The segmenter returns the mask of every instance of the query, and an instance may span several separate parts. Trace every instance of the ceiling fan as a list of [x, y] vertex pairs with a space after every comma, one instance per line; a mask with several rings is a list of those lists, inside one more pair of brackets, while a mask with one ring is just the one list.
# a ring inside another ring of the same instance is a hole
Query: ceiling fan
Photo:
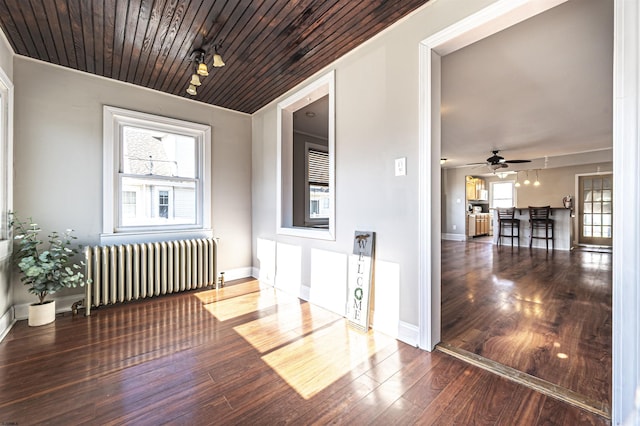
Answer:
[[493, 155], [486, 159], [486, 163], [471, 163], [474, 164], [485, 164], [493, 171], [503, 168], [507, 168], [509, 163], [513, 164], [520, 163], [527, 163], [532, 161], [530, 160], [505, 160], [505, 158], [499, 155], [499, 150], [492, 150]]

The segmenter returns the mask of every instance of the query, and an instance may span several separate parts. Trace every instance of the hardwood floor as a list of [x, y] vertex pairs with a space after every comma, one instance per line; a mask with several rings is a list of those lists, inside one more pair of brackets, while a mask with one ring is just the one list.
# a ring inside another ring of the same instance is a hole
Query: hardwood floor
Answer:
[[54, 324], [29, 329], [25, 320], [15, 325], [0, 346], [0, 424], [182, 424], [189, 425], [212, 424], [437, 424], [607, 425], [607, 420], [560, 402], [438, 352], [428, 353], [372, 331], [365, 335], [350, 329], [341, 317], [272, 289], [260, 289], [257, 281], [245, 280], [218, 290], [198, 291], [99, 309], [91, 317], [60, 315]]
[[612, 294], [611, 253], [551, 251], [484, 244], [468, 244], [464, 242], [442, 241], [442, 340], [447, 343], [568, 389], [611, 407], [611, 348], [612, 324], [611, 301]]

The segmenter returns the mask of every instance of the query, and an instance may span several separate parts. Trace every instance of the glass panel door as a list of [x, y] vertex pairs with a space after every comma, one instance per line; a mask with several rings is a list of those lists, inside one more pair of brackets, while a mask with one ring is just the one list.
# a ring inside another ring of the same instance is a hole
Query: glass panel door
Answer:
[[581, 244], [588, 244], [608, 246], [612, 246], [612, 198], [613, 194], [612, 179], [612, 174], [602, 174], [604, 175], [583, 176], [579, 176], [579, 194], [578, 207], [579, 229], [579, 237], [578, 242]]

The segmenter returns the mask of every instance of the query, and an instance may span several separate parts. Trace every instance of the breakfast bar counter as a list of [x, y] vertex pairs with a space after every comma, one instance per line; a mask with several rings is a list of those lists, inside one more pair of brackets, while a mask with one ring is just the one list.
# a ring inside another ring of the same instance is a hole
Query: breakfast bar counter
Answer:
[[[570, 250], [571, 246], [571, 228], [572, 224], [571, 215], [572, 210], [562, 207], [551, 207], [550, 219], [554, 222], [553, 244], [549, 243], [549, 250], [552, 247], [557, 250]], [[520, 219], [520, 231], [519, 246], [525, 247], [529, 247], [530, 235], [529, 212], [528, 207], [516, 207], [514, 219]], [[545, 248], [545, 240], [533, 239], [533, 248]], [[498, 220], [498, 215], [494, 211], [493, 218], [493, 230], [499, 229]], [[510, 238], [503, 238], [502, 246], [510, 246], [511, 242]], [[497, 244], [497, 230], [494, 234], [494, 244]], [[540, 235], [539, 232], [534, 235]]]

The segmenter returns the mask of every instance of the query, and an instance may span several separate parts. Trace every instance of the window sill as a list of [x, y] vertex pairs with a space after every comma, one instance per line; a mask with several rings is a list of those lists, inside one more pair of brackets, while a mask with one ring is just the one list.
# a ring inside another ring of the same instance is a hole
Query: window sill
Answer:
[[316, 239], [334, 241], [335, 237], [331, 229], [321, 228], [315, 228], [295, 227], [289, 228], [281, 227], [276, 231], [280, 235], [284, 235], [300, 237]]
[[100, 234], [100, 245], [116, 245], [149, 242], [157, 242], [189, 239], [210, 238], [214, 237], [212, 229], [191, 229], [189, 230], [154, 231], [142, 232], [128, 232], [104, 234]]

